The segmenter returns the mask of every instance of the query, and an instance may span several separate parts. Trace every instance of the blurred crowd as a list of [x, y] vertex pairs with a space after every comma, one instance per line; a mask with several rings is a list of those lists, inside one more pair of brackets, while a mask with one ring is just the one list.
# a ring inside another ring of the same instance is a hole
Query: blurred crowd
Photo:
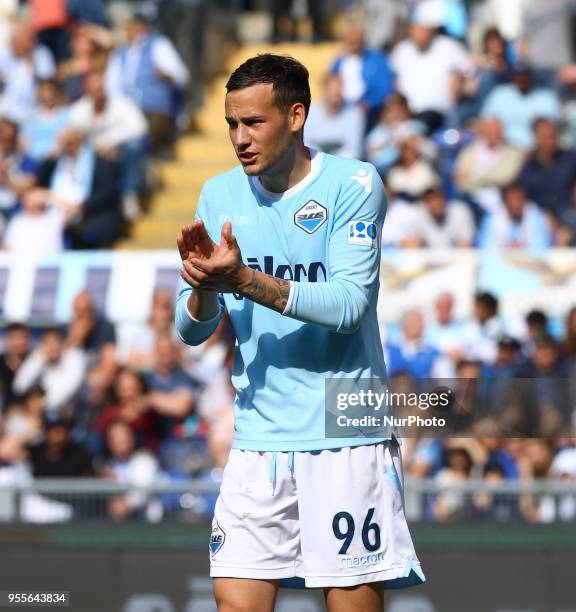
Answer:
[[[167, 291], [159, 290], [153, 295], [149, 320], [143, 324], [113, 324], [97, 313], [90, 293], [83, 291], [74, 298], [72, 318], [66, 326], [46, 328], [38, 333], [19, 323], [10, 324], [3, 331], [3, 349], [0, 355], [0, 484], [21, 483], [30, 478], [98, 476], [121, 483], [144, 486], [193, 478], [215, 478], [226, 461], [233, 433], [233, 391], [229, 380], [234, 340], [227, 322], [223, 322], [212, 338], [200, 347], [185, 347], [176, 336], [173, 324], [173, 298]], [[149, 511], [141, 497], [120, 496], [110, 499], [109, 515], [119, 519]], [[55, 509], [43, 504], [41, 516], [52, 516]]]
[[65, 249], [93, 249], [111, 247], [143, 211], [147, 196], [157, 184], [153, 162], [170, 156], [178, 131], [179, 119], [185, 111], [188, 68], [170, 40], [154, 30], [152, 12], [136, 12], [127, 16], [113, 29], [103, 0], [30, 0], [20, 7], [17, 1], [3, 0], [0, 5], [0, 241], [4, 251], [33, 257], [57, 254]]
[[[576, 245], [576, 74], [574, 29], [576, 5], [570, 0], [526, 0], [522, 2], [462, 2], [458, 0], [423, 0], [412, 2], [365, 3], [364, 15], [351, 20], [344, 32], [344, 49], [328, 69], [321, 98], [312, 107], [304, 135], [308, 144], [329, 152], [373, 162], [385, 181], [390, 203], [382, 238], [385, 247], [476, 247], [484, 249], [515, 248], [538, 250]], [[474, 7], [474, 21], [467, 18], [466, 5]], [[380, 47], [367, 43], [374, 38]]]
[[[423, 520], [439, 522], [462, 520], [496, 523], [506, 523], [522, 521], [531, 523], [574, 522], [576, 518], [576, 496], [573, 491], [561, 493], [562, 485], [576, 482], [576, 451], [573, 438], [505, 438], [491, 437], [467, 438], [450, 438], [442, 442], [436, 439], [427, 439], [419, 443], [411, 438], [404, 440], [408, 460], [405, 464], [405, 474], [421, 478], [430, 478], [442, 491], [438, 494], [426, 494], [421, 502], [420, 515]], [[557, 483], [560, 493], [547, 492], [529, 493], [508, 492], [501, 486], [511, 482], [529, 483], [537, 479], [544, 479], [550, 483]], [[472, 479], [484, 481], [487, 486], [466, 491], [463, 486]]]
[[508, 481], [532, 481], [536, 479], [576, 483], [576, 438], [574, 428], [576, 421], [576, 307], [571, 308], [563, 322], [553, 321], [541, 310], [532, 310], [520, 321], [507, 320], [500, 315], [498, 299], [485, 291], [475, 296], [472, 318], [462, 321], [454, 316], [454, 298], [446, 291], [436, 298], [432, 315], [428, 319], [418, 307], [407, 310], [399, 326], [388, 326], [384, 348], [392, 391], [408, 393], [436, 391], [447, 386], [454, 391], [454, 403], [443, 411], [395, 408], [395, 414], [445, 417], [449, 428], [445, 439], [439, 439], [437, 432], [418, 427], [404, 429], [403, 453], [406, 473], [414, 477], [432, 479], [440, 486], [454, 487], [439, 496], [429, 495], [421, 512], [427, 520], [445, 521], [459, 519], [544, 522], [576, 520], [576, 496], [539, 496], [498, 493], [471, 494], [457, 489], [459, 485], [474, 478], [493, 484]]
[[[128, 486], [149, 486], [192, 479], [217, 484], [226, 462], [233, 434], [234, 391], [230, 382], [235, 338], [225, 318], [212, 338], [200, 347], [185, 347], [176, 336], [173, 324], [174, 297], [163, 289], [154, 292], [148, 322], [112, 324], [95, 310], [93, 297], [85, 290], [74, 297], [72, 318], [66, 326], [35, 330], [16, 322], [4, 328], [0, 358], [0, 484], [22, 484], [34, 478], [95, 476]], [[472, 320], [455, 320], [451, 294], [439, 294], [431, 320], [414, 308], [406, 313], [398, 329], [389, 328], [384, 346], [393, 390], [415, 388], [426, 377], [461, 378], [467, 383], [483, 380], [491, 391], [503, 383], [524, 378], [528, 385], [520, 388], [531, 401], [529, 409], [508, 402], [503, 409], [487, 414], [467, 386], [464, 401], [457, 392], [461, 419], [469, 425], [479, 413], [484, 419], [466, 431], [468, 437], [427, 438], [424, 430], [404, 436], [403, 448], [406, 473], [417, 478], [431, 478], [440, 484], [455, 485], [475, 477], [489, 481], [547, 479], [576, 482], [576, 438], [573, 431], [574, 413], [573, 371], [576, 365], [576, 308], [570, 311], [560, 337], [543, 312], [533, 310], [525, 320], [525, 335], [506, 336], [496, 298], [487, 293], [477, 294]], [[501, 515], [500, 520], [526, 520], [531, 521], [576, 520], [576, 504], [551, 497], [508, 496], [475, 498], [462, 493], [449, 492], [426, 500], [424, 511], [428, 521]], [[115, 520], [136, 519], [157, 520], [180, 505], [173, 497], [151, 499], [135, 491], [110, 497], [105, 512]], [[27, 499], [24, 516], [30, 520], [63, 520], [71, 515], [70, 503], [54, 497]], [[214, 498], [198, 495], [189, 499], [189, 511], [198, 516], [209, 516]]]

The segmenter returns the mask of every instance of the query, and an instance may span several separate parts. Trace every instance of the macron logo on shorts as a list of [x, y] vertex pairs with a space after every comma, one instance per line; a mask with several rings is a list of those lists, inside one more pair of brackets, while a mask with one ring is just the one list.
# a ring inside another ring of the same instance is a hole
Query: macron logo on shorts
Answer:
[[212, 525], [212, 529], [209, 546], [212, 557], [221, 549], [225, 542], [226, 534], [221, 528], [216, 520], [214, 520]]

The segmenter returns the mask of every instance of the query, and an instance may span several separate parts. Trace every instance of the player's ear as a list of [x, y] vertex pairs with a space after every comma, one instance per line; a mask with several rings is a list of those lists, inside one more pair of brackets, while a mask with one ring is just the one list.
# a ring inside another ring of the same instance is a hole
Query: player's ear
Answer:
[[306, 111], [305, 106], [301, 103], [296, 103], [291, 106], [290, 112], [290, 119], [292, 132], [297, 132], [301, 131], [304, 127], [305, 122], [306, 118]]

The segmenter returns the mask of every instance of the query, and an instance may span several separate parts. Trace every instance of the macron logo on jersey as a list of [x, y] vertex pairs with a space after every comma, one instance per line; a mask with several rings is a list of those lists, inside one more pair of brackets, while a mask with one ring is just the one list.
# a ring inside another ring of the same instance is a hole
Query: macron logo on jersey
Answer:
[[366, 193], [372, 193], [372, 187], [373, 171], [368, 171], [361, 167], [357, 172], [357, 174], [350, 177], [353, 180], [359, 183], [363, 188]]
[[313, 233], [327, 221], [327, 209], [316, 201], [310, 200], [294, 214], [294, 223], [299, 227], [309, 234]]

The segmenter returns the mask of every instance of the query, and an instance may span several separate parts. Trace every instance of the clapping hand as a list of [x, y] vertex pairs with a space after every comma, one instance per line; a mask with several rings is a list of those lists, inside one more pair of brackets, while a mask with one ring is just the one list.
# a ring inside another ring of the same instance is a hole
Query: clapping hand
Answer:
[[181, 235], [177, 240], [178, 247], [182, 261], [181, 277], [190, 285], [196, 289], [215, 292], [228, 293], [239, 291], [243, 284], [249, 281], [251, 271], [243, 264], [240, 249], [232, 232], [232, 225], [228, 222], [222, 226], [220, 244], [215, 244], [210, 237], [202, 221], [195, 221], [193, 225], [183, 227]]

